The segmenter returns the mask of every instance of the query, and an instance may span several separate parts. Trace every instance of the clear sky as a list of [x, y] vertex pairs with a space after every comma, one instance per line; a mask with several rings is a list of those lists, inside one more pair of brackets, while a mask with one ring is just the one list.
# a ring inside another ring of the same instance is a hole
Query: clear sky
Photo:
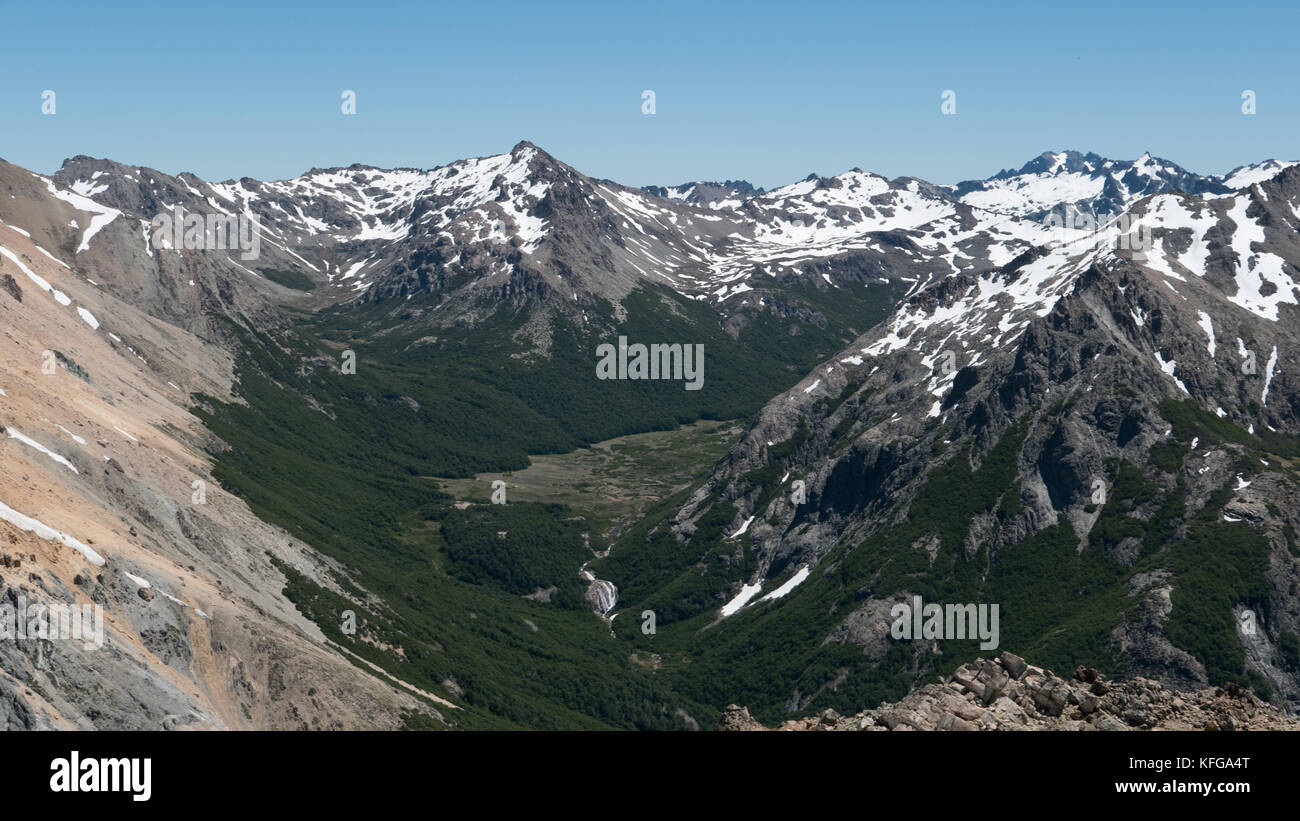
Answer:
[[[501, 153], [525, 138], [588, 174], [637, 185], [742, 177], [765, 187], [854, 168], [948, 183], [1019, 166], [1043, 151], [1071, 148], [1129, 160], [1147, 151], [1204, 174], [1267, 158], [1300, 159], [1300, 3], [991, 2], [676, 2], [361, 2], [98, 2], [0, 1], [0, 157], [40, 172], [55, 171], [66, 157], [84, 154], [214, 179], [292, 177], [310, 168], [361, 163], [429, 168], [463, 157]], [[356, 115], [341, 114], [342, 91], [356, 92]], [[943, 91], [956, 91], [956, 115], [941, 114]], [[1256, 92], [1256, 115], [1242, 114], [1242, 91]], [[42, 115], [42, 91], [55, 91], [55, 115]], [[655, 91], [656, 114], [642, 114], [642, 91]]]

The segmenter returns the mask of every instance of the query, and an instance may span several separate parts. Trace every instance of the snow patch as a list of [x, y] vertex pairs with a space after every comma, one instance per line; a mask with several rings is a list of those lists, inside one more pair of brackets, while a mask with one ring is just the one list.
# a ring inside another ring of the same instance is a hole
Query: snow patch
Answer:
[[1265, 380], [1261, 396], [1261, 404], [1266, 405], [1271, 382], [1274, 374], [1278, 359], [1278, 350], [1276, 345], [1273, 346], [1271, 354], [1266, 366]]
[[746, 533], [751, 524], [756, 517], [754, 516], [750, 516], [735, 533], [731, 534], [730, 538], [736, 538]]
[[30, 438], [10, 426], [7, 430], [9, 437], [18, 441], [44, 454], [54, 461], [66, 467], [75, 474], [79, 474], [78, 470], [72, 463], [62, 456], [52, 451], [37, 441]]
[[26, 532], [32, 532], [42, 539], [49, 541], [57, 541], [79, 552], [94, 565], [101, 566], [105, 565], [105, 559], [87, 545], [64, 533], [48, 526], [36, 519], [25, 515], [0, 502], [0, 518]]
[[1160, 365], [1162, 371], [1173, 379], [1180, 389], [1185, 393], [1190, 394], [1184, 383], [1175, 376], [1176, 361], [1172, 360], [1166, 362], [1163, 358], [1161, 352], [1156, 351], [1154, 355]]
[[787, 595], [796, 587], [808, 578], [810, 571], [809, 566], [802, 566], [797, 573], [779, 587], [761, 598], [760, 601], [775, 600], [781, 598]]
[[1202, 311], [1198, 311], [1199, 325], [1206, 334], [1208, 338], [1207, 346], [1210, 357], [1214, 358], [1216, 350], [1216, 342], [1212, 320], [1208, 313]]
[[739, 593], [731, 600], [722, 607], [721, 614], [724, 618], [737, 612], [747, 604], [761, 589], [761, 584], [754, 584], [752, 585], [744, 585]]

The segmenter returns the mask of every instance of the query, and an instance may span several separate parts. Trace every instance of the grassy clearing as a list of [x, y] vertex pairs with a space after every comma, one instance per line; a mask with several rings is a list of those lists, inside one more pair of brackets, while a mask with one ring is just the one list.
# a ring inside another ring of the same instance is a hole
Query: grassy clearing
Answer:
[[642, 515], [649, 507], [697, 482], [737, 440], [742, 431], [741, 423], [701, 421], [672, 430], [630, 435], [603, 441], [568, 453], [530, 456], [531, 465], [520, 471], [482, 473], [471, 479], [442, 480], [441, 489], [459, 500], [488, 502], [493, 481], [505, 480], [508, 500], [562, 504], [603, 525], [592, 537], [593, 544], [603, 544], [613, 527]]

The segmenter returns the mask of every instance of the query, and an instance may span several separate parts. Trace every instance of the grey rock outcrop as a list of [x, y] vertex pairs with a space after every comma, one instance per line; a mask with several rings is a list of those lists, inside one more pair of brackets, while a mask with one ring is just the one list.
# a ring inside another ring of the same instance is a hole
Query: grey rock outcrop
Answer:
[[[1029, 731], [1042, 730], [1071, 731], [1177, 730], [1233, 731], [1238, 730], [1300, 730], [1300, 718], [1290, 717], [1236, 685], [1192, 691], [1175, 691], [1145, 677], [1112, 683], [1092, 669], [1080, 668], [1067, 680], [1005, 651], [997, 660], [981, 659], [959, 668], [949, 680], [923, 686], [900, 701], [845, 717], [830, 709], [810, 718], [787, 721], [774, 729], [784, 731]], [[730, 705], [715, 729], [726, 731], [767, 729], [750, 716], [747, 708]]]

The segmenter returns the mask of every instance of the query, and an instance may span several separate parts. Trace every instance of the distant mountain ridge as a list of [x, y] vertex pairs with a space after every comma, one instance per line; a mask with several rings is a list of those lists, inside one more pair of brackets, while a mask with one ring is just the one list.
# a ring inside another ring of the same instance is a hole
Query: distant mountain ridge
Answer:
[[1143, 196], [1180, 191], [1190, 194], [1227, 194], [1268, 178], [1294, 163], [1269, 160], [1239, 167], [1226, 175], [1202, 176], [1147, 153], [1133, 161], [1115, 161], [1092, 153], [1064, 152], [1045, 152], [1017, 170], [1005, 169], [986, 179], [961, 182], [950, 188], [961, 201], [994, 211], [1035, 219], [1070, 208], [1104, 220], [1116, 216]]
[[[92, 213], [74, 230], [67, 221], [30, 228], [77, 259], [86, 274], [125, 295], [154, 291], [153, 309], [180, 323], [204, 325], [206, 313], [179, 296], [195, 281], [203, 303], [231, 315], [264, 315], [277, 303], [314, 309], [347, 302], [384, 303], [420, 295], [437, 303], [442, 323], [506, 302], [582, 324], [607, 300], [619, 305], [636, 288], [659, 283], [688, 298], [713, 304], [733, 332], [771, 309], [803, 314], [814, 323], [832, 322], [798, 290], [832, 293], [843, 285], [909, 287], [931, 275], [934, 261], [953, 273], [976, 273], [1006, 264], [1032, 248], [1081, 235], [1048, 228], [1048, 215], [1073, 209], [1105, 222], [1145, 196], [1171, 192], [1226, 194], [1276, 174], [1291, 164], [1270, 160], [1241, 167], [1222, 177], [1203, 177], [1147, 154], [1135, 161], [1115, 161], [1074, 151], [1044, 153], [1018, 169], [946, 187], [907, 177], [892, 180], [856, 169], [763, 191], [741, 180], [636, 189], [588, 177], [525, 140], [505, 154], [459, 161], [433, 169], [379, 169], [362, 165], [310, 171], [294, 179], [266, 182], [246, 178], [215, 183], [81, 156], [68, 160], [48, 184]], [[256, 263], [230, 254], [181, 255], [164, 237], [150, 237], [148, 221], [176, 207], [188, 212], [257, 218], [263, 243]], [[154, 271], [142, 282], [119, 281], [124, 271]]]
[[[1001, 604], [1004, 647], [1015, 653], [1031, 647], [1061, 670], [1086, 662], [1115, 674], [1152, 676], [1182, 688], [1240, 683], [1295, 709], [1300, 703], [1300, 519], [1296, 515], [1300, 414], [1300, 167], [1290, 166], [1269, 179], [1226, 194], [1148, 194], [1128, 208], [1129, 228], [1150, 238], [1148, 248], [1130, 247], [1114, 223], [1092, 236], [1033, 251], [982, 275], [936, 273], [906, 296], [891, 316], [768, 403], [706, 483], [621, 543], [594, 569], [624, 590], [622, 608], [662, 613], [653, 647], [691, 658], [679, 671], [686, 692], [724, 691], [768, 717], [832, 708], [842, 712], [897, 695], [899, 675], [918, 685], [925, 670], [946, 674], [977, 651], [972, 641], [890, 641], [890, 610], [916, 594], [933, 601]], [[672, 570], [651, 569], [648, 556], [677, 557]], [[643, 650], [652, 644], [630, 633], [625, 638]]]
[[[1061, 151], [974, 183], [948, 187], [854, 170], [764, 190], [736, 181], [641, 189], [593, 178], [524, 141], [509, 152], [428, 169], [319, 168], [292, 180], [217, 182], [76, 156], [51, 178], [0, 163], [0, 352], [7, 364], [0, 404], [9, 470], [0, 479], [9, 532], [55, 596], [96, 595], [118, 619], [114, 639], [136, 653], [118, 657], [104, 686], [121, 697], [106, 711], [96, 690], [65, 686], [45, 701], [0, 676], [3, 704], [19, 726], [157, 726], [175, 716], [202, 726], [337, 726], [362, 726], [374, 710], [386, 725], [659, 727], [712, 721], [727, 702], [749, 704], [765, 722], [825, 708], [860, 710], [969, 659], [963, 644], [915, 645], [883, 641], [879, 622], [906, 595], [1003, 603], [1005, 648], [1066, 670], [1080, 663], [1190, 687], [1229, 681], [1300, 704], [1295, 483], [1300, 474], [1300, 339], [1300, 167], [1270, 160], [1205, 178], [1148, 155], [1128, 163]], [[748, 421], [727, 455], [640, 521], [620, 523], [608, 553], [567, 510], [538, 505], [452, 507], [432, 478], [522, 469], [529, 457], [701, 419]], [[705, 345], [702, 390], [595, 377], [597, 345], [616, 339]], [[246, 260], [237, 248], [182, 248], [152, 220], [176, 213], [258, 221], [261, 257]], [[339, 697], [321, 703], [309, 686], [276, 704], [286, 657], [303, 660], [294, 681], [337, 680]], [[41, 532], [92, 542], [109, 569], [98, 577]], [[584, 603], [575, 568], [587, 559], [606, 616], [601, 623]], [[238, 647], [239, 623], [264, 608], [268, 641]], [[150, 673], [147, 699], [130, 700], [125, 670], [139, 658]], [[1078, 211], [1101, 217], [1085, 227], [1052, 227], [1052, 215]], [[363, 613], [361, 636], [340, 633], [337, 610]], [[193, 477], [210, 482], [213, 506], [192, 506]], [[38, 669], [42, 657], [18, 646], [10, 669]], [[91, 660], [67, 655], [55, 668], [67, 682]], [[343, 648], [406, 684], [353, 668]], [[634, 629], [646, 609], [658, 615], [658, 634]], [[259, 672], [222, 679], [245, 662]], [[207, 646], [190, 630], [217, 630]]]

